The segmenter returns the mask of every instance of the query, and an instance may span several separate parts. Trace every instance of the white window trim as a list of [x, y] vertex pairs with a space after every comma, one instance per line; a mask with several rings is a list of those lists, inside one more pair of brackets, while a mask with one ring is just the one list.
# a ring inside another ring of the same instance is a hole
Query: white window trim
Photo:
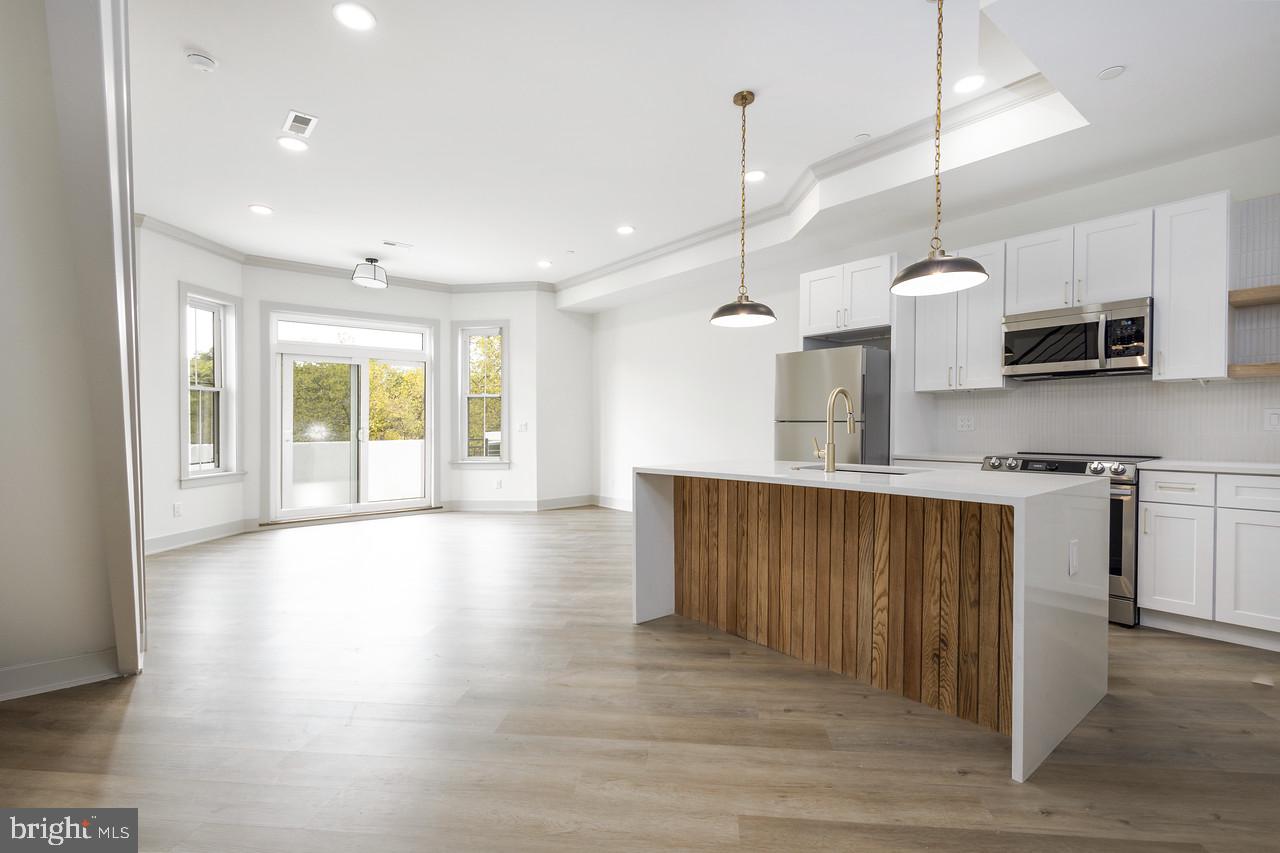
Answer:
[[[482, 320], [451, 323], [454, 344], [455, 364], [453, 397], [456, 409], [453, 467], [461, 468], [488, 469], [508, 469], [511, 463], [510, 446], [510, 351], [509, 320]], [[502, 391], [500, 396], [502, 412], [502, 455], [498, 458], [468, 458], [466, 454], [467, 432], [466, 426], [467, 410], [467, 378], [465, 374], [469, 360], [463, 343], [468, 332], [497, 329], [502, 339]]]
[[[241, 299], [232, 295], [179, 281], [179, 328], [179, 441], [178, 478], [180, 488], [204, 487], [242, 480], [246, 473], [241, 465], [243, 442], [243, 419], [241, 401], [243, 349], [243, 304]], [[210, 472], [192, 472], [190, 468], [190, 401], [189, 366], [187, 360], [187, 308], [192, 301], [206, 303], [220, 309], [218, 331], [221, 353], [221, 390], [220, 433], [223, 446], [219, 451], [224, 467]]]

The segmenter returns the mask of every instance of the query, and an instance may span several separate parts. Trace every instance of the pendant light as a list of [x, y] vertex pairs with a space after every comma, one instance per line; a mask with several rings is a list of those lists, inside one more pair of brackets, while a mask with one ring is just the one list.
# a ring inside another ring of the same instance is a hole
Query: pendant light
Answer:
[[388, 287], [388, 280], [386, 270], [378, 264], [378, 259], [370, 257], [365, 259], [364, 263], [357, 264], [353, 270], [352, 281], [357, 286], [375, 289], [384, 289]]
[[924, 296], [955, 292], [982, 284], [990, 277], [980, 263], [973, 259], [945, 254], [939, 235], [942, 213], [940, 170], [941, 154], [940, 138], [942, 109], [943, 61], [943, 0], [937, 0], [936, 87], [934, 149], [935, 216], [933, 233], [927, 258], [908, 265], [895, 278], [890, 287], [891, 293], [902, 296]]
[[753, 301], [749, 296], [745, 283], [746, 178], [746, 108], [756, 100], [752, 91], [740, 91], [733, 96], [733, 104], [741, 108], [740, 206], [740, 279], [737, 299], [722, 306], [712, 314], [710, 322], [715, 325], [729, 327], [745, 327], [766, 325], [775, 322], [776, 318], [773, 311], [765, 304]]

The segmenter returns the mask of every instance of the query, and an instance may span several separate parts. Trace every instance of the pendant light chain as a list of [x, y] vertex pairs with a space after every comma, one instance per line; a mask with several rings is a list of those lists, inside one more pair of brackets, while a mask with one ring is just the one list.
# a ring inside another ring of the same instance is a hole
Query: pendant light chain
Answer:
[[743, 298], [747, 297], [747, 289], [745, 283], [745, 260], [746, 196], [746, 135], [747, 131], [746, 114], [748, 102], [744, 101], [741, 106], [741, 147], [740, 170], [740, 280], [739, 295]]
[[943, 0], [936, 0], [937, 4], [936, 90], [934, 147], [935, 219], [929, 254], [931, 258], [944, 253], [940, 236], [940, 226], [942, 215], [942, 203], [940, 173], [941, 150], [940, 135], [942, 118], [943, 78]]

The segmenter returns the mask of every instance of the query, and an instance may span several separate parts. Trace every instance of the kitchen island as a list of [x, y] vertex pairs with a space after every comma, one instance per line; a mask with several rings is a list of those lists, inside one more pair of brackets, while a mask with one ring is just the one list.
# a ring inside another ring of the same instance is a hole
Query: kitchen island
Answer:
[[1023, 782], [1107, 692], [1108, 482], [1084, 477], [857, 465], [834, 473], [788, 462], [732, 462], [634, 469], [634, 621], [640, 623], [676, 613], [1011, 736], [1012, 779]]

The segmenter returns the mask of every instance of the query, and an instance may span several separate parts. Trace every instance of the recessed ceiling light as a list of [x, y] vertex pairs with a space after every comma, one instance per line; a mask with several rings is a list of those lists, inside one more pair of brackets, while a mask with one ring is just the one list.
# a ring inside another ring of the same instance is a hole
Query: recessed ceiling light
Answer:
[[960, 78], [956, 82], [953, 87], [954, 92], [961, 94], [969, 93], [980, 89], [985, 83], [985, 76], [981, 74], [972, 74]]
[[186, 53], [186, 59], [189, 65], [196, 70], [204, 72], [212, 72], [216, 70], [218, 64], [216, 60], [209, 55], [196, 51]]
[[634, 226], [624, 224], [617, 227], [616, 229], [616, 233], [624, 236], [633, 234], [635, 230]]
[[767, 173], [762, 170], [752, 170], [745, 173], [745, 181], [754, 183], [762, 181], [767, 177]]
[[546, 269], [550, 268], [552, 266], [552, 262], [547, 259], [542, 259], [537, 261], [537, 265], [539, 268]]
[[273, 213], [273, 209], [267, 205], [255, 203], [248, 205], [248, 208], [252, 213], [263, 216], [269, 215]]
[[344, 26], [357, 31], [367, 31], [373, 29], [376, 24], [376, 19], [372, 12], [361, 4], [353, 2], [339, 2], [333, 6], [332, 12], [335, 19]]
[[1115, 79], [1126, 71], [1126, 66], [1122, 65], [1115, 65], [1103, 69], [1097, 74], [1098, 79], [1106, 81], [1107, 80]]
[[308, 150], [309, 146], [307, 142], [301, 138], [290, 136], [282, 136], [277, 139], [278, 145], [286, 151], [295, 152], [302, 152]]
[[867, 141], [871, 139], [871, 134], [867, 132], [859, 132], [854, 138], [855, 143], [862, 143]]

